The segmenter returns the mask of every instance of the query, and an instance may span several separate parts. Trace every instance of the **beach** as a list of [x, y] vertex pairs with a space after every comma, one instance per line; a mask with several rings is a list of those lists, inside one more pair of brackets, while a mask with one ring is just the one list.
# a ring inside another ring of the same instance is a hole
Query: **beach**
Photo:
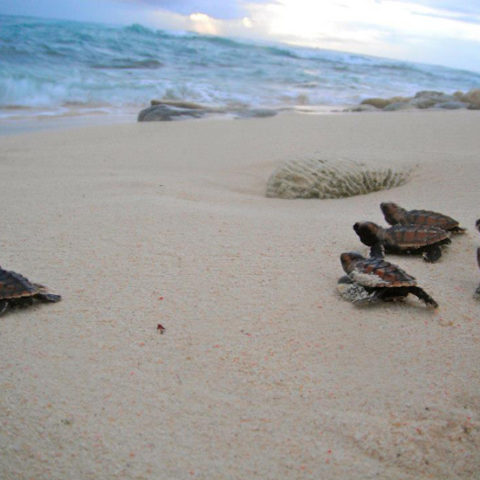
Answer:
[[[480, 113], [466, 110], [320, 115], [280, 114], [273, 118], [140, 123], [86, 127], [2, 136], [0, 140], [2, 187], [1, 267], [20, 273], [62, 295], [62, 302], [13, 311], [0, 318], [0, 477], [4, 479], [166, 479], [275, 479], [370, 480], [476, 479], [480, 474], [480, 304], [471, 297], [480, 282], [476, 253], [480, 236], [473, 226], [480, 215], [478, 200], [480, 169]], [[344, 251], [368, 252], [351, 227], [363, 219], [385, 224], [379, 203], [392, 200], [405, 207], [435, 210], [457, 218], [468, 233], [455, 236], [438, 263], [426, 263], [420, 257], [391, 255], [386, 258], [406, 269], [441, 306], [434, 311], [410, 295], [406, 301], [359, 307], [343, 300], [336, 292], [337, 279], [344, 274], [338, 257]], [[389, 167], [414, 166], [411, 181], [398, 188], [338, 200], [288, 200], [265, 197], [266, 181], [281, 161], [315, 157], [372, 161]]]

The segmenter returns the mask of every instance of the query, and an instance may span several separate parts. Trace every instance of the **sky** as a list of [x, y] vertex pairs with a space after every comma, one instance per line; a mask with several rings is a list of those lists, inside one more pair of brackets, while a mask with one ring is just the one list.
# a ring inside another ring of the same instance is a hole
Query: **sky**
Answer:
[[277, 42], [351, 52], [412, 61], [443, 65], [480, 72], [480, 0], [193, 0], [0, 0], [0, 14], [26, 15], [120, 24], [139, 23], [148, 27], [171, 30], [194, 31], [198, 33]]

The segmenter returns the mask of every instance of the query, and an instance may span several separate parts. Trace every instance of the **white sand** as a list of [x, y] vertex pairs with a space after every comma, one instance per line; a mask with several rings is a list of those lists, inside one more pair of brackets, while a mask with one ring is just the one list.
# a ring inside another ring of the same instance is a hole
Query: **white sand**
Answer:
[[[9, 136], [0, 138], [1, 201], [0, 264], [47, 285], [64, 297], [61, 302], [15, 311], [0, 318], [0, 479], [109, 479], [367, 480], [479, 479], [480, 471], [480, 304], [471, 297], [480, 280], [475, 254], [480, 238], [473, 224], [480, 215], [480, 113], [463, 111], [314, 116], [286, 115], [268, 119], [137, 124]], [[353, 222], [368, 219], [385, 224], [378, 203], [391, 199], [408, 208], [432, 208], [457, 218], [469, 233], [455, 237], [439, 264], [427, 264], [417, 257], [388, 256], [414, 276], [441, 306], [434, 312], [412, 296], [405, 303], [359, 308], [338, 298], [334, 287], [342, 272], [338, 254], [350, 250], [366, 251], [352, 229]], [[265, 181], [280, 161], [312, 155], [381, 161], [387, 165], [420, 164], [412, 182], [395, 190], [339, 200], [281, 200], [264, 198]], [[156, 329], [158, 322], [167, 328], [162, 336]]]

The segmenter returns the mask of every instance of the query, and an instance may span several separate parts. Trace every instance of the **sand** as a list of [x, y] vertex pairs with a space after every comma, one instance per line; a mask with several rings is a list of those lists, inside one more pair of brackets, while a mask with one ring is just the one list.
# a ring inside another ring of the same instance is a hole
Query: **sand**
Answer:
[[[227, 479], [404, 480], [480, 478], [480, 304], [471, 297], [480, 280], [475, 254], [480, 238], [473, 224], [480, 215], [478, 200], [480, 171], [480, 113], [464, 111], [378, 114], [307, 115], [287, 114], [273, 118], [229, 121], [213, 120], [102, 126], [0, 137], [2, 224], [0, 232], [1, 266], [21, 273], [63, 295], [63, 301], [11, 312], [0, 319], [0, 478], [5, 479], [129, 479]], [[388, 256], [410, 273], [441, 305], [435, 312], [411, 296], [406, 302], [359, 308], [339, 298], [334, 287], [342, 271], [338, 256], [344, 251], [368, 252], [351, 229], [354, 222], [367, 219], [385, 224], [378, 203], [392, 200], [408, 208], [431, 208], [456, 217], [469, 232], [455, 237], [439, 263], [429, 265], [417, 257]], [[418, 165], [412, 180], [401, 188], [338, 200], [283, 200], [264, 197], [267, 178], [281, 161], [312, 155], [381, 161], [387, 166]], [[163, 335], [156, 328], [160, 322], [166, 329]]]

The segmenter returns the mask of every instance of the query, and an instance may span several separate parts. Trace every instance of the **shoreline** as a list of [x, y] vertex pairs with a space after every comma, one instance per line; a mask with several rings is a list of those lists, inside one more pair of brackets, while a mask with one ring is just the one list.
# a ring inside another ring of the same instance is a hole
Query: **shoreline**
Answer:
[[[480, 138], [480, 113], [466, 110], [327, 115], [283, 114], [269, 118], [235, 122], [217, 120], [134, 123], [42, 131], [2, 136], [0, 151], [4, 206], [0, 265], [48, 286], [63, 301], [15, 311], [1, 318], [0, 477], [62, 480], [66, 478], [123, 479], [256, 479], [360, 480], [377, 477], [392, 480], [473, 480], [480, 469], [480, 346], [479, 302], [471, 298], [480, 281], [475, 255], [480, 237], [473, 224], [480, 215], [478, 193]], [[405, 302], [358, 308], [337, 296], [336, 280], [344, 274], [338, 256], [351, 249], [366, 253], [351, 226], [363, 219], [385, 224], [378, 204], [391, 200], [405, 207], [436, 210], [458, 219], [468, 233], [455, 237], [438, 264], [428, 264], [416, 256], [387, 256], [416, 279], [441, 306], [434, 312], [410, 296]], [[410, 182], [391, 190], [335, 200], [287, 200], [265, 197], [266, 181], [277, 166], [287, 160], [317, 157], [375, 162], [387, 167], [417, 166]]]

